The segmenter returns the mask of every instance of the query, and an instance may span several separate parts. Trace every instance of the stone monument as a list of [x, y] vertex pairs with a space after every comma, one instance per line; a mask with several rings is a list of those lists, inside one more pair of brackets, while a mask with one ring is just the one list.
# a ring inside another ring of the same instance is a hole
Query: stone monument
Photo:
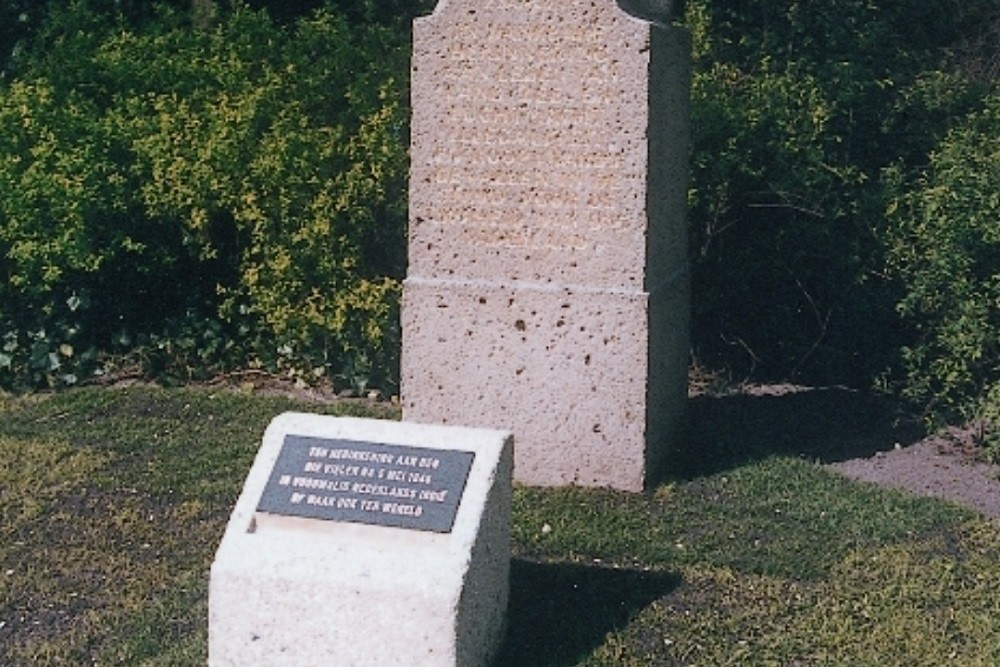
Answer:
[[440, 0], [432, 15], [415, 20], [412, 71], [412, 128], [408, 274], [403, 292], [401, 396], [404, 420], [463, 424], [512, 430], [517, 438], [514, 479], [532, 485], [586, 485], [641, 491], [665, 464], [681, 426], [689, 355], [689, 280], [686, 221], [690, 44], [686, 31], [666, 25], [664, 0], [501, 0]]
[[334, 664], [355, 667], [488, 667], [503, 639], [509, 590], [512, 439], [509, 433], [488, 430], [287, 413], [271, 422], [228, 524], [211, 569], [209, 593], [209, 667], [327, 667]]

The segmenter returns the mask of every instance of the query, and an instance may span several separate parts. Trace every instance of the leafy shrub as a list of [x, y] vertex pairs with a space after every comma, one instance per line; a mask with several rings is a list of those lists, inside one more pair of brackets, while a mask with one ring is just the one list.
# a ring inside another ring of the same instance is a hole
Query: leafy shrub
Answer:
[[[369, 360], [379, 381], [391, 373], [393, 312], [402, 264], [402, 198], [406, 144], [399, 84], [391, 78], [399, 51], [382, 45], [385, 34], [353, 33], [344, 19], [326, 12], [296, 23], [294, 33], [276, 36], [274, 27], [264, 14], [238, 10], [226, 25], [206, 36], [187, 34], [196, 47], [165, 43], [164, 37], [118, 39], [99, 55], [110, 67], [122, 67], [126, 79], [137, 61], [143, 74], [161, 67], [178, 68], [159, 77], [167, 86], [132, 97], [123, 124], [133, 140], [143, 202], [149, 215], [179, 221], [187, 241], [203, 259], [237, 267], [233, 282], [217, 284], [222, 316], [231, 320], [241, 308], [255, 314], [277, 348], [287, 351], [292, 366], [305, 366], [316, 375]], [[191, 50], [208, 54], [202, 63], [187, 57]], [[181, 54], [165, 58], [167, 49]]]
[[916, 333], [915, 341], [902, 349], [907, 376], [903, 394], [923, 405], [932, 424], [957, 419], [986, 419], [1000, 426], [1000, 299], [1000, 95], [991, 96], [983, 110], [969, 115], [965, 121], [946, 135], [931, 156], [929, 166], [912, 179], [900, 168], [889, 171], [888, 227], [886, 233], [889, 267], [905, 286], [905, 294], [897, 308]]
[[116, 140], [103, 129], [91, 102], [71, 91], [61, 95], [45, 79], [15, 83], [0, 95], [0, 199], [0, 301], [0, 334], [5, 340], [6, 357], [0, 359], [0, 384], [48, 386], [74, 382], [93, 368], [93, 345], [102, 327], [121, 317], [133, 301], [128, 297], [137, 280], [118, 285], [114, 296], [101, 287], [127, 265], [135, 278], [159, 272], [158, 251], [147, 252], [151, 245], [130, 201], [128, 177], [112, 157], [116, 150]]
[[[954, 0], [871, 2], [867, 0], [839, 0], [818, 5], [797, 0], [689, 1], [685, 21], [694, 36], [693, 141], [690, 221], [694, 270], [694, 353], [707, 365], [768, 378], [865, 384], [892, 360], [902, 331], [891, 306], [898, 300], [897, 285], [885, 279], [878, 235], [884, 216], [881, 170], [896, 162], [917, 166], [952, 121], [975, 106], [976, 91], [946, 69], [948, 48], [959, 41], [971, 17], [988, 15], [993, 0], [958, 3]], [[956, 96], [932, 95], [933, 89], [961, 92]]]
[[[187, 323], [172, 330], [198, 329], [241, 338], [240, 347], [253, 353], [247, 362], [281, 368], [299, 377], [343, 375], [346, 381], [390, 383], [395, 372], [397, 287], [403, 269], [406, 150], [404, 95], [406, 53], [397, 34], [377, 26], [360, 28], [333, 11], [322, 10], [282, 28], [264, 13], [237, 6], [208, 30], [191, 30], [184, 15], [161, 6], [157, 20], [138, 29], [112, 23], [78, 3], [55, 13], [42, 33], [44, 46], [31, 57], [31, 77], [0, 92], [0, 118], [7, 129], [1, 137], [0, 241], [6, 241], [0, 295], [6, 327], [26, 331], [25, 312], [83, 289], [93, 298], [92, 317], [81, 325], [95, 345], [106, 348], [111, 340], [149, 340], [170, 321]], [[184, 346], [158, 345], [160, 352]]]
[[90, 306], [88, 297], [74, 294], [61, 303], [56, 303], [46, 308], [42, 316], [36, 318], [26, 326], [23, 320], [15, 325], [7, 318], [0, 319], [0, 378], [10, 377], [11, 381], [4, 383], [17, 388], [46, 387], [72, 385], [93, 373], [97, 366], [97, 353], [93, 347], [81, 348], [80, 343], [87, 344], [86, 338], [81, 335], [81, 315]]

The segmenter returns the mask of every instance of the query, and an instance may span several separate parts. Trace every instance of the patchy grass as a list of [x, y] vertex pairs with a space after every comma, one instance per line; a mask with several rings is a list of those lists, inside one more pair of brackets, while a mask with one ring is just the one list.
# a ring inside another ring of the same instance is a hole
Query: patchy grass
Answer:
[[[861, 666], [1000, 665], [1000, 527], [955, 506], [851, 482], [792, 456], [764, 457], [690, 481], [666, 483], [647, 496], [606, 491], [516, 489], [514, 501], [510, 631], [500, 665], [579, 666]], [[393, 408], [358, 405], [308, 406], [287, 399], [189, 389], [134, 388], [126, 390], [80, 390], [56, 395], [0, 399], [0, 665], [104, 665], [188, 666], [205, 664], [207, 631], [207, 573], [214, 551], [267, 422], [289, 408], [395, 417]]]
[[629, 567], [658, 567], [701, 566], [724, 567], [743, 572], [806, 579], [823, 578], [854, 549], [906, 540], [951, 525], [971, 515], [957, 507], [892, 491], [856, 484], [810, 463], [792, 458], [772, 458], [691, 482], [662, 486], [651, 496], [576, 489], [548, 490], [522, 489], [515, 501], [516, 520], [514, 526], [516, 541], [525, 556], [550, 559], [593, 560]]

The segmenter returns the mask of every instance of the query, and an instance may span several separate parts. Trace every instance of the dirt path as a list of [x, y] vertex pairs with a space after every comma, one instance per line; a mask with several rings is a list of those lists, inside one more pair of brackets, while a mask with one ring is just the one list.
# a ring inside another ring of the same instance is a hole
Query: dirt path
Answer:
[[987, 516], [1000, 518], [1000, 467], [976, 460], [973, 431], [953, 428], [940, 435], [926, 437], [915, 424], [897, 426], [893, 406], [884, 399], [841, 387], [814, 388], [786, 384], [745, 386], [723, 393], [693, 391], [689, 400], [693, 458], [689, 466], [691, 475], [707, 474], [749, 460], [775, 455], [795, 455], [815, 460], [844, 475], [857, 480], [903, 489], [916, 494], [938, 497], [971, 507]]
[[908, 446], [901, 446], [885, 452], [879, 452], [870, 457], [856, 458], [830, 464], [831, 468], [853, 479], [906, 490], [918, 495], [938, 497], [971, 507], [989, 517], [1000, 518], [1000, 466], [988, 464], [975, 459], [970, 443], [971, 436], [966, 430], [950, 429], [942, 435], [930, 437]]

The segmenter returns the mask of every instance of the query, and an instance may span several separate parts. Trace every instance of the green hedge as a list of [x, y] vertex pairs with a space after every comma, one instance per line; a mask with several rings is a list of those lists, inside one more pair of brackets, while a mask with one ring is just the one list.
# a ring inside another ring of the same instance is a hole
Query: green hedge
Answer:
[[[875, 3], [865, 0], [838, 0], [820, 4], [794, 0], [689, 0], [685, 21], [694, 35], [693, 140], [690, 220], [694, 269], [694, 334], [696, 359], [711, 368], [728, 368], [737, 379], [794, 379], [800, 382], [866, 384], [893, 361], [905, 330], [892, 309], [900, 296], [898, 284], [885, 275], [881, 230], [885, 221], [882, 169], [901, 162], [909, 170], [925, 162], [927, 154], [953, 123], [977, 105], [977, 94], [957, 72], [963, 63], [951, 60], [968, 36], [996, 10], [994, 0], [897, 0]], [[943, 87], [947, 80], [954, 95], [932, 95], [928, 88]]]
[[888, 266], [905, 286], [905, 295], [898, 304], [898, 311], [912, 327], [916, 337], [902, 349], [906, 372], [903, 393], [925, 407], [929, 419], [936, 425], [955, 420], [982, 419], [1000, 426], [1000, 95], [992, 94], [983, 110], [971, 114], [957, 127], [946, 135], [931, 155], [929, 165], [910, 178], [900, 169], [891, 170], [887, 228]]
[[162, 7], [156, 19], [136, 30], [76, 3], [51, 15], [26, 76], [0, 91], [0, 241], [7, 250], [0, 261], [0, 316], [5, 344], [0, 361], [0, 383], [30, 385], [72, 382], [93, 363], [93, 353], [81, 360], [79, 349], [113, 349], [113, 343], [140, 344], [153, 356], [187, 350], [188, 358], [170, 361], [181, 374], [227, 363], [257, 364], [307, 377], [337, 376], [345, 382], [391, 384], [397, 352], [396, 309], [403, 266], [407, 129], [405, 99], [406, 47], [398, 30], [352, 25], [339, 13], [323, 9], [282, 28], [264, 13], [237, 6], [209, 30], [192, 30], [183, 14]]
[[[322, 9], [302, 15], [300, 9], [318, 2], [275, 3], [275, 13], [224, 2], [216, 20], [193, 27], [184, 2], [74, 0], [27, 14], [31, 28], [3, 33], [20, 50], [5, 61], [0, 99], [0, 387], [70, 384], [114, 364], [140, 363], [147, 372], [185, 377], [247, 365], [350, 385], [392, 387], [396, 373], [398, 289], [405, 265], [408, 21], [433, 7], [433, 0], [328, 0]], [[996, 172], [990, 169], [996, 91], [998, 14], [994, 0], [837, 0], [820, 6], [800, 0], [688, 0], [684, 20], [694, 37], [692, 181], [690, 187], [695, 359], [740, 377], [865, 384], [897, 364], [901, 391], [942, 420], [1000, 413], [996, 373], [994, 252]]]

